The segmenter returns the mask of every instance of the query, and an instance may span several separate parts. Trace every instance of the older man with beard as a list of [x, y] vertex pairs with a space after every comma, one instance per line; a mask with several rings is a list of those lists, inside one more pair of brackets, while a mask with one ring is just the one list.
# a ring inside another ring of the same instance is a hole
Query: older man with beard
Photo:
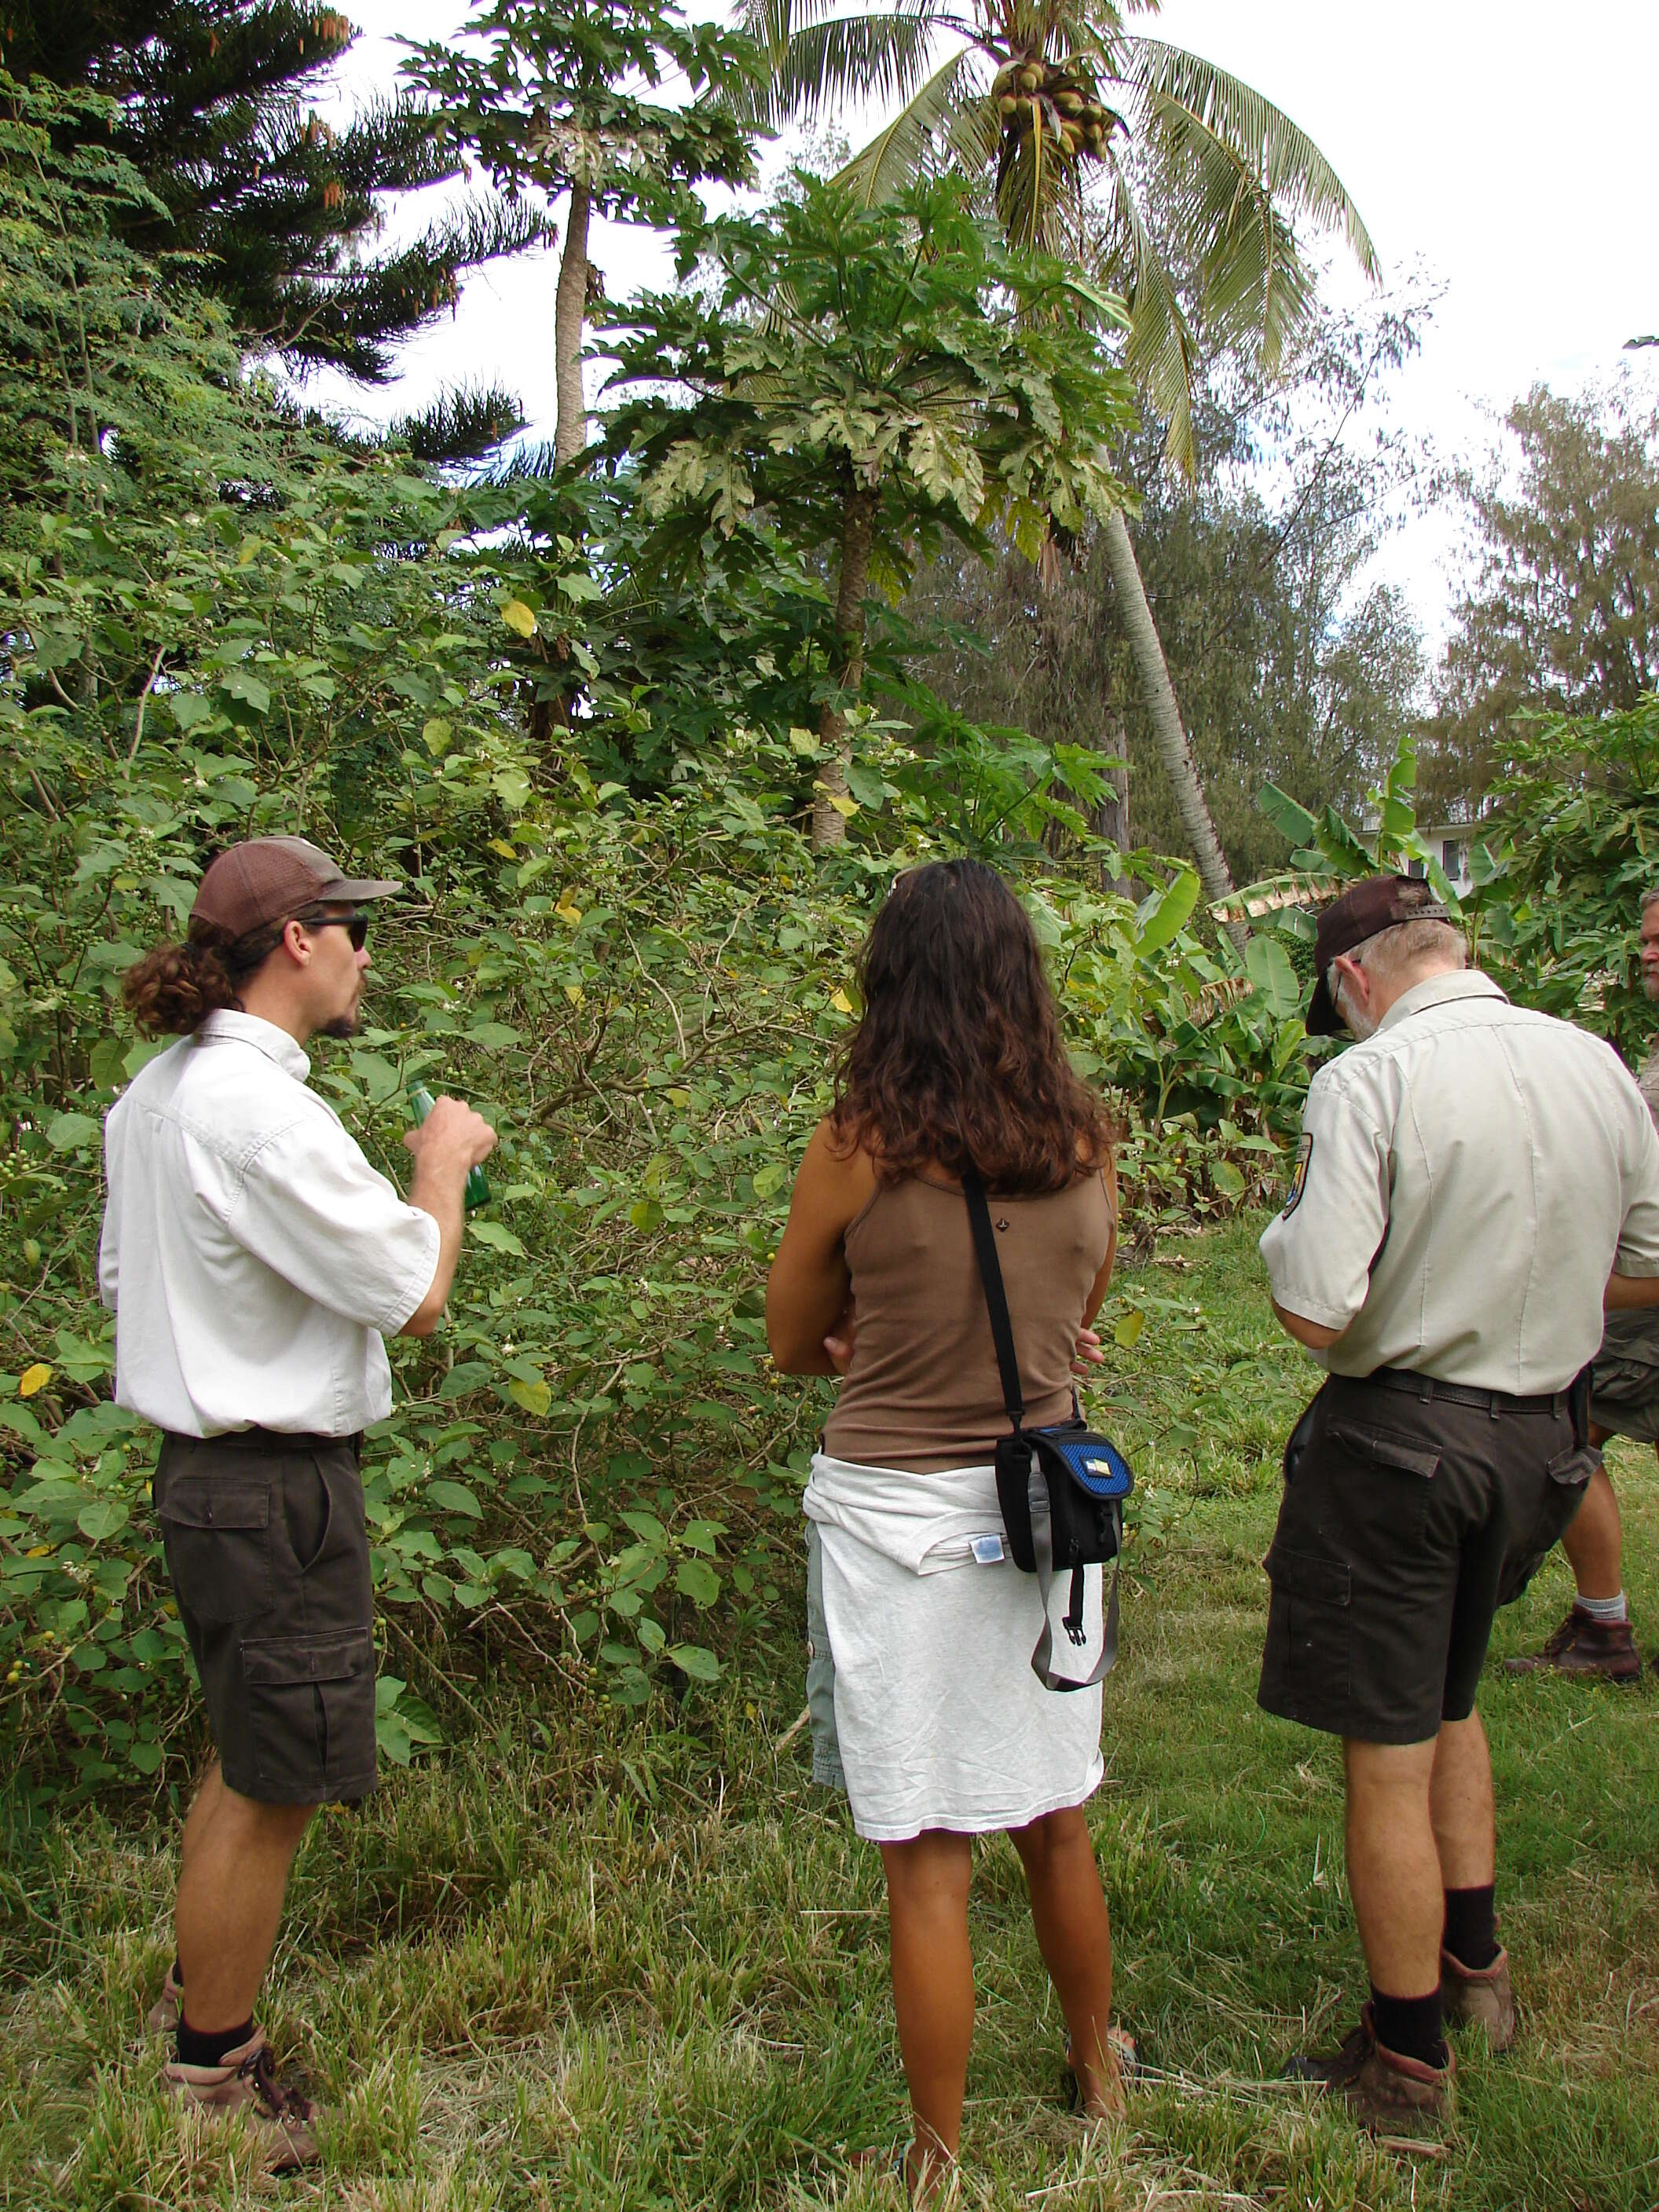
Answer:
[[[1643, 1663], [1630, 1626], [1621, 1572], [1621, 1520], [1615, 1494], [1604, 1467], [1590, 1479], [1583, 1505], [1561, 1540], [1575, 1578], [1577, 1595], [1569, 1613], [1539, 1652], [1506, 1662], [1513, 1674], [1547, 1668], [1629, 1684], [1640, 1679]], [[1594, 1365], [1590, 1437], [1598, 1447], [1614, 1435], [1653, 1443], [1659, 1452], [1659, 1311], [1641, 1310], [1610, 1312]], [[1659, 1000], [1659, 887], [1645, 892], [1641, 903], [1640, 959], [1644, 988], [1648, 998]], [[1659, 1043], [1655, 1043], [1637, 1079], [1656, 1125], [1659, 1127]]]

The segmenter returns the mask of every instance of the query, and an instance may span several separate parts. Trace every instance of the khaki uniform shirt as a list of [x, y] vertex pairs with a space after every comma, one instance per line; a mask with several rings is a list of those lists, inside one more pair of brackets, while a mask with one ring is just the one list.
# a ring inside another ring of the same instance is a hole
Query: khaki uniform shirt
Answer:
[[1562, 1389], [1595, 1354], [1602, 1336], [1602, 1295], [1609, 1273], [1659, 1276], [1659, 1137], [1637, 1085], [1609, 1046], [1565, 1022], [1513, 1006], [1484, 975], [1470, 971], [1437, 975], [1411, 988], [1389, 1009], [1374, 1037], [1352, 1045], [1312, 1078], [1291, 1195], [1260, 1243], [1277, 1304], [1341, 1334], [1318, 1358], [1334, 1374], [1363, 1376], [1385, 1366], [1422, 1371], [1443, 1381], [1529, 1396]]
[[1641, 1070], [1638, 1079], [1638, 1085], [1656, 1125], [1659, 1130], [1659, 1046], [1656, 1046]]
[[[1598, 1369], [1613, 1361], [1659, 1370], [1659, 1308], [1619, 1310], [1607, 1314], [1601, 1352], [1597, 1356]], [[1636, 1079], [1656, 1125], [1659, 1129], [1659, 1047], [1655, 1047]], [[1659, 1385], [1659, 1372], [1652, 1379]], [[1631, 1377], [1623, 1378], [1627, 1387]]]

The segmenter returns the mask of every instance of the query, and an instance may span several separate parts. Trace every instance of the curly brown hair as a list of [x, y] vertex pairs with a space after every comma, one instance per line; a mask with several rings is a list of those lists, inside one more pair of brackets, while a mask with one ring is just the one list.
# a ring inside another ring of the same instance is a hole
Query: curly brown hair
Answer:
[[282, 924], [262, 928], [240, 939], [216, 924], [191, 920], [183, 943], [167, 941], [159, 944], [121, 975], [121, 996], [142, 1036], [191, 1035], [210, 1012], [222, 1009], [242, 1010], [237, 985], [264, 961], [282, 935]]
[[899, 877], [874, 923], [858, 963], [865, 1012], [839, 1056], [830, 1125], [838, 1148], [868, 1150], [883, 1180], [896, 1180], [933, 1165], [957, 1178], [974, 1169], [990, 1188], [1012, 1194], [1060, 1190], [1087, 1170], [1109, 1167], [1114, 1130], [1103, 1104], [1072, 1069], [1061, 1036], [1059, 1012], [1030, 920], [1006, 881], [988, 866], [964, 860], [928, 864]]

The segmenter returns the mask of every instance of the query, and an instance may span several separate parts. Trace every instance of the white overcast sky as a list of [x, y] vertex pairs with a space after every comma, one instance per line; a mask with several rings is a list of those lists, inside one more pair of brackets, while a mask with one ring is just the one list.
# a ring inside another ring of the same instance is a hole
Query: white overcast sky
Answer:
[[[1218, 60], [1276, 100], [1324, 149], [1360, 207], [1389, 279], [1419, 272], [1444, 288], [1425, 347], [1398, 378], [1394, 414], [1451, 460], [1474, 453], [1492, 437], [1492, 417], [1539, 380], [1565, 392], [1628, 369], [1645, 392], [1659, 393], [1659, 354], [1622, 352], [1626, 338], [1659, 329], [1653, 105], [1659, 78], [1659, 7], [1641, 0], [1401, 0], [1364, 9], [1339, 0], [1169, 0], [1134, 26]], [[447, 382], [497, 380], [518, 392], [536, 428], [550, 435], [554, 410], [551, 335], [556, 259], [543, 252], [473, 276], [456, 313], [410, 343], [397, 385], [370, 395], [331, 377], [310, 387], [329, 404], [379, 421], [422, 404]], [[393, 84], [397, 36], [444, 37], [465, 16], [465, 0], [356, 0], [350, 11], [364, 33], [343, 67], [343, 95]], [[1443, 633], [1456, 575], [1455, 535], [1449, 514], [1405, 520], [1384, 558], [1383, 571], [1404, 585], [1432, 647]], [[601, 228], [593, 243], [612, 298], [668, 276], [667, 261], [641, 234]], [[1350, 301], [1365, 288], [1337, 266], [1331, 295]], [[390, 235], [417, 218], [412, 206]]]

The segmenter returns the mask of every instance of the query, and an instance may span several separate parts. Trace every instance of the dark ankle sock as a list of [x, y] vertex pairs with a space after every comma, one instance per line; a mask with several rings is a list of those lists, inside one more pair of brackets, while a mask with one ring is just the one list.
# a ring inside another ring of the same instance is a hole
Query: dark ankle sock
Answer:
[[176, 2056], [180, 2063], [212, 2068], [222, 2064], [225, 2053], [250, 2040], [254, 2030], [252, 2020], [231, 2029], [201, 2032], [192, 2029], [181, 2015], [176, 2033]]
[[1499, 1949], [1495, 1937], [1494, 1885], [1445, 1891], [1443, 1946], [1462, 1966], [1477, 1972], [1492, 1964]]
[[1400, 1997], [1382, 1994], [1373, 1986], [1371, 1993], [1372, 2023], [1376, 2040], [1389, 2051], [1438, 2069], [1448, 2064], [1449, 2052], [1443, 2034], [1442, 2003], [1438, 1986], [1425, 1996]]
[[179, 1958], [176, 1953], [170, 1971], [171, 1978], [176, 1988], [182, 1990], [184, 1984], [184, 1979]]

